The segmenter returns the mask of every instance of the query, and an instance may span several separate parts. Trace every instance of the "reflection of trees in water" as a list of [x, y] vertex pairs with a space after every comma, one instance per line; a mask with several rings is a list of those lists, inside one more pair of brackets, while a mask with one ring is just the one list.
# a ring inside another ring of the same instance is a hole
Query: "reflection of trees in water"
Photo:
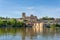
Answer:
[[11, 28], [0, 28], [0, 36], [4, 35], [8, 36], [6, 35], [11, 35], [16, 36], [16, 29], [14, 28], [15, 29]]
[[29, 37], [31, 39], [32, 39], [37, 36], [37, 35], [32, 28], [26, 28], [26, 33], [28, 38]]
[[11, 34], [11, 38], [8, 40], [10, 40], [14, 39], [16, 35], [14, 34], [16, 34], [16, 30], [14, 28], [14, 30], [11, 28], [0, 28], [0, 36], [3, 36], [4, 39], [4, 35], [7, 39], [9, 34], [10, 36]]
[[33, 39], [37, 38], [38, 35], [44, 37], [48, 38], [46, 37], [52, 37], [52, 38], [56, 35], [54, 34], [60, 35], [60, 28], [54, 29], [50, 28], [52, 29], [48, 28], [44, 29], [45, 30], [41, 33], [38, 29], [38, 32], [32, 28], [0, 28], [0, 36], [5, 35], [10, 35], [8, 34], [15, 36], [18, 34], [19, 35], [21, 35], [22, 39], [23, 40], [27, 39], [25, 38]]

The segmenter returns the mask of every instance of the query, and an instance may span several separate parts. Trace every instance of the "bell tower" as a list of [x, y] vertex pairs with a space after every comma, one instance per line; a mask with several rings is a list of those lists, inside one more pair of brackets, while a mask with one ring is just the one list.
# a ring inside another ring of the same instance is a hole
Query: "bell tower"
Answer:
[[25, 19], [26, 15], [23, 11], [22, 16], [23, 19], [24, 17]]

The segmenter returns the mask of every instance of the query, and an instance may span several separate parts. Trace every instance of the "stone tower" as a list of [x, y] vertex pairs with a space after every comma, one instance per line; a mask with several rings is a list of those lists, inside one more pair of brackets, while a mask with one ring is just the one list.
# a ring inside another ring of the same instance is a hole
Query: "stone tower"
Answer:
[[26, 16], [26, 15], [23, 11], [22, 16], [23, 20]]

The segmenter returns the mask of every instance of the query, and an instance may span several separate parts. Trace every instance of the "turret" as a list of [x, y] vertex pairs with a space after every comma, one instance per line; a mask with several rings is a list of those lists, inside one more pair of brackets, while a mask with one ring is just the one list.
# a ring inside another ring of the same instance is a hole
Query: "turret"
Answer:
[[23, 19], [24, 17], [25, 19], [26, 15], [23, 11], [22, 16]]

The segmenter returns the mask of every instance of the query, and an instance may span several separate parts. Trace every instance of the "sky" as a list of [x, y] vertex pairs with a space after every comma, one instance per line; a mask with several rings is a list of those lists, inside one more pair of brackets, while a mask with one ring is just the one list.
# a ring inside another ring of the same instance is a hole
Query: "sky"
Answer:
[[39, 18], [47, 16], [49, 17], [60, 18], [60, 0], [0, 0], [0, 17], [4, 17], [17, 18], [21, 18], [22, 17], [22, 13], [25, 12], [27, 16], [30, 16], [32, 14], [38, 17]]

